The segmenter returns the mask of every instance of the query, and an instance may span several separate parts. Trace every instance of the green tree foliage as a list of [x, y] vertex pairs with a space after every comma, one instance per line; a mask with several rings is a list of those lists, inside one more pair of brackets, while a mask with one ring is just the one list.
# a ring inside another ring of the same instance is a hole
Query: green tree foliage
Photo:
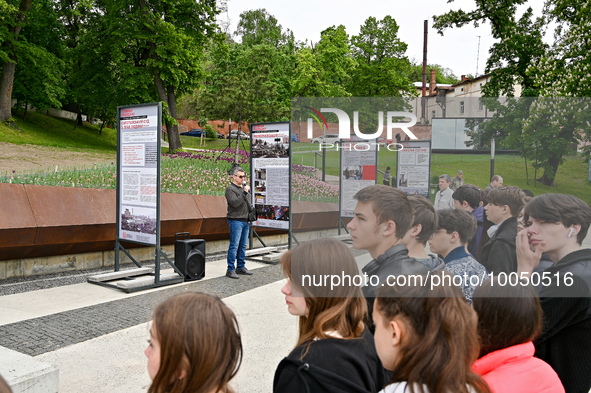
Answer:
[[293, 52], [294, 40], [293, 32], [290, 30], [283, 31], [282, 27], [274, 16], [270, 14], [264, 9], [249, 10], [241, 13], [237, 28], [235, 35], [240, 37], [243, 45], [250, 46], [264, 44], [277, 48], [285, 46], [290, 47]]
[[[565, 97], [591, 97], [591, 4], [578, 0], [574, 1], [554, 0], [547, 2], [545, 10], [545, 22], [557, 24], [554, 36], [555, 40], [538, 64], [531, 64], [527, 71], [534, 80], [536, 85], [544, 96]], [[567, 100], [572, 105], [579, 105], [579, 112], [571, 118], [567, 118], [558, 126], [560, 130], [554, 130], [555, 135], [567, 135], [563, 138], [584, 144], [583, 151], [586, 160], [591, 158], [591, 126], [588, 120], [589, 106], [578, 104], [582, 101], [588, 105], [587, 99], [559, 99], [560, 104], [553, 108], [556, 113], [564, 112]], [[586, 115], [587, 119], [581, 118]]]
[[352, 96], [347, 87], [350, 82], [352, 73], [356, 66], [356, 62], [351, 56], [351, 49], [349, 37], [344, 26], [341, 25], [337, 27], [333, 26], [321, 32], [321, 39], [315, 47], [309, 46], [302, 47], [296, 54], [296, 67], [292, 83], [292, 97], [341, 97]]
[[26, 109], [30, 106], [38, 110], [43, 111], [53, 107], [61, 108], [61, 100], [65, 95], [63, 76], [64, 62], [53, 54], [35, 45], [20, 45], [19, 51], [19, 62], [17, 67], [13, 89], [13, 98], [17, 99], [18, 103], [23, 105], [26, 121]]
[[[78, 96], [97, 112], [112, 110], [107, 104], [133, 104], [137, 100], [145, 102], [147, 90], [151, 90], [151, 96], [163, 102], [166, 112], [164, 117], [169, 136], [170, 150], [174, 151], [181, 147], [176, 118], [176, 96], [195, 88], [204, 76], [201, 61], [204, 47], [210, 36], [216, 34], [215, 16], [217, 11], [214, 0], [195, 2], [191, 0], [175, 0], [159, 1], [139, 0], [132, 3], [121, 1], [97, 2], [91, 12], [89, 33], [82, 38], [78, 58], [91, 61], [80, 66]], [[91, 100], [97, 90], [110, 81], [105, 95], [111, 99]], [[92, 42], [101, 42], [100, 47], [93, 47]], [[131, 96], [120, 93], [133, 90]], [[104, 70], [95, 69], [102, 66]]]
[[564, 161], [564, 156], [572, 152], [570, 143], [577, 143], [583, 134], [590, 135], [588, 109], [591, 102], [588, 98], [544, 97], [534, 98], [529, 110], [529, 116], [524, 122], [523, 132], [526, 139], [535, 147], [536, 151], [534, 167], [538, 169], [544, 169], [544, 174], [540, 180], [544, 184], [552, 186], [559, 167]]
[[514, 88], [516, 84], [521, 86], [521, 97], [535, 97], [539, 95], [539, 89], [535, 86], [534, 79], [527, 69], [533, 64], [537, 64], [547, 50], [547, 45], [542, 42], [544, 21], [540, 18], [534, 20], [531, 7], [529, 8], [517, 22], [509, 24], [504, 31], [504, 36], [502, 40], [492, 45], [485, 72], [492, 72], [491, 80], [484, 87], [484, 94], [491, 97], [505, 95], [513, 96], [515, 93]]
[[[108, 117], [106, 110], [95, 113], [94, 108], [97, 104], [88, 102], [84, 99], [90, 99], [89, 95], [85, 96], [83, 84], [79, 77], [88, 73], [88, 78], [92, 78], [97, 71], [102, 72], [110, 68], [104, 65], [104, 70], [94, 63], [94, 57], [82, 52], [79, 47], [82, 41], [88, 41], [92, 35], [94, 40], [92, 18], [97, 14], [93, 12], [94, 0], [55, 0], [56, 14], [61, 24], [62, 35], [61, 40], [64, 50], [63, 60], [66, 64], [66, 96], [63, 101], [73, 110], [72, 105], [77, 108], [77, 125], [82, 125], [82, 113], [86, 114], [91, 118], [99, 115], [105, 125], [105, 121], [114, 126], [116, 113], [113, 105], [108, 108], [113, 111]], [[91, 96], [93, 101], [99, 101], [102, 97]], [[99, 49], [101, 39], [93, 43]], [[86, 69], [87, 64], [94, 67]]]
[[71, 86], [70, 99], [74, 102], [78, 103], [82, 110], [90, 116], [100, 118], [104, 124], [115, 124], [117, 106], [143, 103], [157, 100], [152, 76], [142, 67], [137, 66], [136, 62], [138, 49], [122, 41], [120, 33], [112, 34], [111, 27], [108, 19], [98, 13], [90, 15], [86, 28], [86, 32], [78, 39], [75, 47], [70, 50], [69, 58], [72, 60], [68, 78]]
[[201, 102], [202, 114], [210, 118], [232, 118], [239, 121], [239, 128], [243, 120], [251, 122], [284, 120], [288, 118], [290, 112], [289, 101], [289, 76], [292, 72], [292, 64], [288, 55], [269, 45], [260, 45], [248, 46], [241, 44], [233, 44], [231, 49], [227, 43], [219, 43], [215, 51], [215, 60], [216, 66], [210, 73], [205, 82], [205, 89], [201, 96]]
[[[531, 8], [527, 9], [521, 17], [517, 18], [517, 8], [527, 0], [510, 0], [500, 3], [493, 0], [479, 0], [475, 2], [476, 9], [468, 13], [458, 9], [436, 17], [434, 25], [441, 35], [446, 28], [461, 27], [472, 22], [476, 26], [485, 22], [490, 23], [492, 36], [497, 40], [490, 50], [485, 72], [491, 72], [491, 79], [482, 89], [486, 97], [511, 96], [515, 94], [514, 84], [520, 85], [522, 97], [536, 97], [540, 95], [569, 95], [566, 79], [558, 72], [552, 71], [569, 69], [571, 86], [579, 84], [586, 71], [577, 56], [570, 57], [560, 44], [567, 41], [568, 32], [575, 31], [572, 27], [581, 25], [583, 20], [589, 20], [582, 1], [578, 5], [560, 0], [546, 0], [545, 18], [534, 18]], [[529, 104], [539, 105], [539, 100], [522, 100], [515, 104], [508, 104], [492, 98], [485, 100], [488, 109], [496, 112], [494, 121], [484, 124], [482, 128], [485, 136], [497, 136], [506, 147], [519, 149], [526, 160], [534, 158], [536, 167], [544, 169], [544, 174], [539, 180], [546, 185], [553, 185], [556, 172], [568, 150], [568, 144], [581, 139], [582, 131], [576, 120], [565, 121], [566, 127], [552, 121], [554, 115], [547, 102], [541, 107], [530, 108]], [[555, 44], [550, 48], [543, 43], [544, 28], [552, 18], [562, 23], [557, 32]], [[566, 47], [575, 48], [589, 36], [588, 28], [581, 28], [574, 33]], [[521, 127], [502, 127], [513, 121], [517, 122]], [[565, 109], [560, 109], [561, 104], [554, 110], [565, 115]], [[561, 26], [569, 26], [565, 31]], [[569, 61], [574, 66], [568, 68]]]
[[577, 0], [573, 1], [556, 0], [547, 3], [545, 16], [547, 24], [553, 22], [557, 24], [554, 43], [544, 55], [540, 62], [536, 64], [531, 64], [527, 74], [535, 79], [536, 84], [544, 95], [559, 96], [584, 97], [591, 96], [591, 35], [590, 31], [591, 21], [591, 5], [584, 1]]
[[25, 110], [26, 119], [26, 110], [30, 105], [38, 110], [46, 110], [52, 107], [61, 107], [61, 101], [66, 92], [65, 87], [64, 74], [65, 64], [62, 59], [63, 55], [62, 26], [55, 11], [53, 2], [48, 0], [40, 0], [33, 3], [24, 26], [21, 31], [20, 38], [15, 47], [17, 55], [19, 60], [15, 70], [15, 76], [12, 95]]
[[492, 37], [498, 41], [491, 48], [485, 69], [486, 73], [492, 73], [491, 80], [484, 86], [484, 94], [491, 97], [505, 95], [514, 96], [514, 87], [516, 83], [521, 85], [525, 96], [537, 96], [533, 88], [532, 78], [526, 74], [527, 67], [538, 61], [544, 52], [545, 47], [542, 41], [542, 32], [543, 22], [539, 19], [534, 21], [531, 7], [518, 20], [516, 15], [517, 7], [527, 2], [527, 0], [510, 0], [500, 3], [494, 0], [479, 0], [474, 2], [476, 7], [472, 12], [466, 12], [460, 9], [450, 11], [445, 14], [434, 17], [434, 26], [442, 36], [446, 28], [461, 27], [472, 23], [476, 27], [483, 23], [490, 24]]
[[399, 28], [395, 20], [391, 16], [387, 16], [378, 21], [375, 17], [369, 17], [361, 27], [359, 35], [353, 36], [351, 41], [353, 56], [356, 62], [356, 66], [353, 72], [349, 90], [352, 95], [359, 97], [394, 96], [398, 97], [410, 93], [414, 93], [415, 89], [405, 73], [400, 71], [410, 68], [410, 63], [405, 53], [408, 46], [397, 37]]
[[0, 0], [0, 10], [7, 13], [0, 13], [2, 21], [0, 28], [0, 63], [2, 67], [0, 73], [0, 122], [4, 122], [11, 117], [11, 104], [15, 70], [18, 60], [16, 46], [20, 33], [32, 4], [32, 0], [21, 0], [17, 7], [17, 3], [10, 1]]

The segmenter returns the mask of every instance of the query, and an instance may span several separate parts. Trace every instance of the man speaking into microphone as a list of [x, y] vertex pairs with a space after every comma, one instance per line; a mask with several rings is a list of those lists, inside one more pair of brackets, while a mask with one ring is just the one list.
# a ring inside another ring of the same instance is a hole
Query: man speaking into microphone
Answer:
[[249, 227], [248, 217], [251, 204], [251, 200], [250, 187], [244, 182], [245, 172], [241, 167], [236, 166], [231, 169], [232, 182], [227, 188], [225, 192], [228, 208], [227, 217], [230, 233], [230, 243], [227, 258], [227, 269], [226, 276], [233, 279], [239, 279], [238, 274], [247, 275], [254, 274], [245, 267], [245, 253], [248, 239]]

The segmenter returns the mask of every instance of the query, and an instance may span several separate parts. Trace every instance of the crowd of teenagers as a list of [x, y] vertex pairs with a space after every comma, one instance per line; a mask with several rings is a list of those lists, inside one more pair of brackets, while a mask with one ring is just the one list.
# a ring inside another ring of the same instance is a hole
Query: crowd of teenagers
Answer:
[[[591, 222], [591, 208], [580, 199], [570, 195], [546, 194], [530, 198], [515, 186], [501, 186], [485, 192], [467, 183], [455, 189], [453, 208], [437, 211], [429, 200], [421, 196], [406, 196], [401, 190], [379, 184], [357, 192], [354, 218], [347, 224], [354, 249], [367, 250], [373, 259], [361, 269], [345, 243], [328, 238], [303, 243], [285, 253], [280, 261], [287, 281], [282, 290], [289, 313], [299, 317], [299, 335], [292, 351], [276, 368], [272, 392], [501, 393], [511, 392], [588, 393], [591, 388], [591, 251], [581, 247]], [[154, 309], [147, 354], [151, 384], [148, 393], [198, 392], [209, 393], [233, 392], [229, 384], [242, 362], [242, 346], [238, 322], [232, 311], [217, 297], [201, 293], [185, 293], [168, 299]], [[337, 284], [318, 285], [311, 277], [336, 276], [344, 278]], [[343, 277], [366, 277], [362, 285]]]

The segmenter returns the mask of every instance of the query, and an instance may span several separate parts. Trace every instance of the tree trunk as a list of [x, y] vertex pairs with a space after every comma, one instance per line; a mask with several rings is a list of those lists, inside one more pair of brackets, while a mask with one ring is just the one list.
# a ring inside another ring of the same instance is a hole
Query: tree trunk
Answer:
[[75, 130], [78, 125], [82, 126], [83, 124], [81, 111], [80, 106], [78, 106], [77, 115], [75, 125]]
[[28, 109], [28, 102], [25, 102], [25, 108], [24, 112], [23, 121], [26, 122], [26, 120]]
[[[162, 101], [167, 106], [166, 110], [168, 110], [168, 101], [164, 85], [162, 81], [155, 70], [153, 70], [155, 84], [160, 101]], [[170, 122], [165, 119], [166, 130], [169, 135], [172, 127]], [[174, 153], [174, 149], [171, 143], [169, 143], [169, 153]], [[170, 135], [169, 140], [170, 142]]]
[[22, 27], [32, 3], [32, 0], [21, 0], [19, 10], [16, 15], [16, 22], [14, 26], [8, 28], [9, 39], [3, 45], [5, 50], [9, 53], [10, 62], [6, 62], [2, 63], [2, 71], [0, 77], [0, 122], [4, 122], [11, 117], [11, 106], [12, 94], [15, 70], [17, 59], [14, 50], [13, 43], [9, 40], [17, 41]]
[[102, 130], [104, 126], [106, 120], [103, 120], [101, 124], [101, 126], [99, 130], [99, 135], [103, 134], [102, 133]]
[[[178, 124], [172, 125], [171, 123], [170, 128], [168, 124], [167, 126], [169, 142], [169, 146], [170, 150], [177, 150], [182, 148], [178, 128]], [[176, 102], [174, 91], [174, 86], [167, 86], [167, 91], [168, 109], [171, 117], [173, 117], [176, 121], [177, 117]]]
[[[153, 68], [152, 71], [159, 98], [162, 102], [166, 104], [170, 115], [172, 117], [176, 120], [176, 103], [174, 89], [171, 85], [166, 90], [162, 80], [159, 76], [158, 71]], [[165, 123], [168, 136], [169, 146], [169, 153], [173, 153], [182, 147], [178, 130], [178, 125], [174, 125], [169, 120], [165, 120]], [[143, 56], [150, 57], [154, 59], [158, 59], [158, 56], [155, 51], [157, 45], [153, 42], [148, 42], [149, 48], [144, 49]], [[137, 0], [142, 14], [147, 16], [149, 13], [145, 0]]]
[[537, 178], [537, 173], [538, 155], [538, 147], [536, 147], [535, 166], [534, 164], [535, 169], [534, 174], [534, 187], [536, 187], [536, 183], [538, 179]]
[[543, 184], [547, 186], [554, 187], [556, 182], [554, 182], [559, 165], [562, 156], [558, 156], [556, 157], [552, 157], [547, 161], [550, 166], [550, 171], [545, 170], [543, 176], [537, 180]]
[[525, 163], [526, 179], [526, 184], [529, 185], [528, 169], [527, 162], [527, 157], [526, 152], [525, 145], [526, 144], [522, 143], [522, 150]]
[[239, 118], [237, 135], [236, 142], [235, 157], [234, 161], [237, 165], [238, 161], [238, 154], [240, 139], [241, 128], [242, 120], [241, 114], [239, 114]]
[[3, 63], [2, 72], [0, 79], [0, 122], [4, 122], [11, 117], [11, 106], [13, 83], [16, 63]]

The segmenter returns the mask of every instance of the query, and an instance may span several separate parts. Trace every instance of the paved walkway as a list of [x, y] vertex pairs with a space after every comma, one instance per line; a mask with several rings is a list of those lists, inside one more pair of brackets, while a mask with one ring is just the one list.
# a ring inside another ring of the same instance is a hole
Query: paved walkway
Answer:
[[[254, 276], [241, 276], [238, 281], [225, 278], [225, 259], [206, 263], [206, 276], [203, 280], [129, 294], [110, 288], [84, 283], [3, 296], [0, 302], [0, 346], [33, 356], [38, 360], [59, 366], [60, 393], [99, 392], [146, 392], [150, 382], [146, 369], [147, 361], [143, 353], [147, 343], [150, 314], [154, 306], [171, 295], [187, 291], [204, 291], [219, 295], [236, 313], [241, 330], [244, 353], [242, 366], [232, 385], [237, 392], [271, 392], [275, 367], [293, 348], [297, 339], [297, 319], [288, 313], [280, 290], [284, 283], [280, 266], [247, 261], [247, 266], [254, 271]], [[367, 263], [367, 257], [361, 257], [361, 263]]]
[[[60, 374], [60, 393], [77, 392], [121, 392], [136, 393], [146, 392], [150, 382], [146, 369], [147, 361], [143, 353], [147, 345], [149, 324], [144, 322], [133, 326], [36, 356], [36, 359], [58, 365]], [[297, 337], [297, 319], [286, 312], [283, 294], [279, 293], [284, 281], [278, 281], [248, 291], [224, 298], [224, 302], [236, 313], [241, 331], [244, 350], [243, 362], [238, 375], [232, 380], [232, 385], [237, 392], [271, 392], [274, 372], [281, 359], [288, 354], [295, 344]], [[255, 274], [262, 273], [261, 269], [256, 269]], [[188, 286], [185, 290], [195, 290]]]
[[[143, 352], [147, 344], [150, 314], [155, 305], [171, 295], [186, 291], [204, 291], [217, 294], [236, 313], [241, 330], [244, 349], [243, 364], [231, 384], [238, 393], [271, 392], [274, 373], [277, 365], [294, 347], [297, 337], [297, 319], [288, 313], [280, 290], [284, 283], [280, 266], [247, 262], [248, 267], [254, 271], [254, 276], [242, 276], [238, 281], [224, 277], [226, 266], [223, 260], [206, 263], [206, 276], [203, 280], [129, 294], [114, 289], [83, 283], [4, 296], [0, 296], [0, 346], [33, 356], [37, 360], [54, 364], [59, 367], [60, 393], [130, 392], [146, 392], [150, 382], [146, 369], [147, 362]], [[356, 252], [358, 265], [363, 266], [371, 259], [369, 255]], [[591, 234], [584, 242], [584, 247], [591, 247]]]

